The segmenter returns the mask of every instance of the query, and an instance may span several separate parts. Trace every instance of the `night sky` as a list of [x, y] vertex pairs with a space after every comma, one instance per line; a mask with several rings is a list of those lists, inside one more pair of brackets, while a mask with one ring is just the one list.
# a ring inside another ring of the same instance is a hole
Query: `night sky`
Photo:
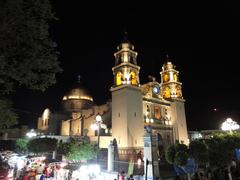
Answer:
[[153, 75], [160, 81], [160, 73], [164, 60], [164, 55], [168, 53], [180, 74], [180, 80], [183, 84], [183, 95], [186, 100], [185, 104], [188, 129], [192, 130], [209, 129], [216, 129], [220, 127], [220, 123], [229, 117], [240, 123], [239, 68], [237, 64], [240, 59], [239, 54], [240, 14], [235, 3], [217, 4], [209, 2], [205, 4], [193, 4], [187, 1], [181, 1], [177, 3], [173, 1], [115, 1], [110, 4], [106, 3], [89, 1], [83, 4], [78, 1], [66, 1], [52, 0], [53, 8], [59, 20], [51, 24], [51, 36], [58, 45], [59, 57], [63, 73], [57, 75], [57, 83], [44, 92], [30, 91], [20, 86], [11, 97], [16, 111], [20, 117], [20, 124], [28, 124], [32, 127], [36, 126], [37, 117], [48, 107], [53, 111], [59, 111], [62, 97], [76, 82], [78, 74], [81, 74], [82, 83], [91, 93], [97, 104], [104, 104], [111, 96], [109, 90], [113, 82], [112, 68], [114, 64], [114, 54], [117, 46], [123, 38], [124, 31], [128, 31], [128, 39], [133, 43], [138, 54], [138, 64], [141, 68], [140, 73], [141, 84], [148, 81], [147, 75]]

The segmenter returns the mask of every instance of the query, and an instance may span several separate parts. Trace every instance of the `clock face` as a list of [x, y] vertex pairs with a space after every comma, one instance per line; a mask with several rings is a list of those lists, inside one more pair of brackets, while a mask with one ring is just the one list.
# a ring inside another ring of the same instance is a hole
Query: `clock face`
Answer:
[[154, 87], [153, 85], [153, 92], [154, 94], [158, 94], [160, 90], [159, 86], [155, 85]]

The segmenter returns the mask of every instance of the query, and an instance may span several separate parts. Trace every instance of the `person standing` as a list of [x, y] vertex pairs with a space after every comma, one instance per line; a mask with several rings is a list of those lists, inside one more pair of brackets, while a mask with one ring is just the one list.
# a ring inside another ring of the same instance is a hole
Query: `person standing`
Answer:
[[120, 174], [118, 174], [118, 180], [125, 180], [124, 175], [125, 172], [123, 171], [122, 170]]

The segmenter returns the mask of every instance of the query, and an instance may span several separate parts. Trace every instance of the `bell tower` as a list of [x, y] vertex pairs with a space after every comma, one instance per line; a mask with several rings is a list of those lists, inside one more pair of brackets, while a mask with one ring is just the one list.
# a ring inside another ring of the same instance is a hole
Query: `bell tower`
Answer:
[[183, 99], [182, 92], [182, 84], [179, 80], [179, 73], [175, 68], [175, 67], [170, 60], [169, 56], [167, 54], [166, 59], [166, 61], [163, 66], [162, 68], [162, 72], [160, 72], [161, 76], [161, 93], [163, 98], [170, 101], [171, 103], [172, 120], [174, 136], [174, 141], [178, 141], [187, 144], [189, 143], [187, 129], [186, 117], [185, 112], [185, 100]]
[[113, 86], [115, 87], [123, 85], [128, 85], [139, 86], [139, 72], [140, 68], [141, 67], [137, 66], [137, 59], [136, 61], [137, 56], [137, 52], [134, 51], [134, 46], [127, 40], [126, 35], [123, 41], [117, 48], [118, 52], [114, 53], [115, 59], [115, 66], [112, 68], [114, 77], [114, 84]]
[[140, 86], [139, 81], [139, 72], [140, 68], [137, 64], [137, 52], [134, 51], [134, 47], [125, 37], [124, 39], [117, 48], [118, 52], [114, 53], [115, 59], [115, 65], [112, 69], [114, 78], [114, 82], [111, 88], [112, 98], [112, 134], [113, 138], [116, 138], [119, 147], [143, 147], [144, 124], [143, 119], [142, 95]]
[[175, 71], [175, 67], [170, 60], [169, 56], [167, 54], [166, 59], [166, 61], [163, 66], [162, 68], [162, 72], [160, 72], [161, 78], [161, 89], [162, 97], [165, 99], [177, 98], [182, 99], [182, 84], [179, 80], [179, 73], [176, 69]]

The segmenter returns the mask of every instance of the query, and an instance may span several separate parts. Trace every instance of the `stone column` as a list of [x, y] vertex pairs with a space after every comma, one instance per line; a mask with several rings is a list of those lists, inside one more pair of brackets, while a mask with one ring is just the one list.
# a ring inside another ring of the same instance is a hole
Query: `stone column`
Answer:
[[144, 168], [144, 173], [145, 179], [150, 180], [155, 180], [156, 178], [160, 179], [159, 166], [159, 164], [157, 154], [157, 145], [156, 140], [157, 142], [156, 136], [153, 136], [152, 133], [152, 128], [149, 126], [145, 128], [144, 141], [144, 163], [145, 161]]
[[113, 171], [114, 169], [114, 148], [113, 143], [111, 140], [110, 143], [108, 147], [108, 171]]

